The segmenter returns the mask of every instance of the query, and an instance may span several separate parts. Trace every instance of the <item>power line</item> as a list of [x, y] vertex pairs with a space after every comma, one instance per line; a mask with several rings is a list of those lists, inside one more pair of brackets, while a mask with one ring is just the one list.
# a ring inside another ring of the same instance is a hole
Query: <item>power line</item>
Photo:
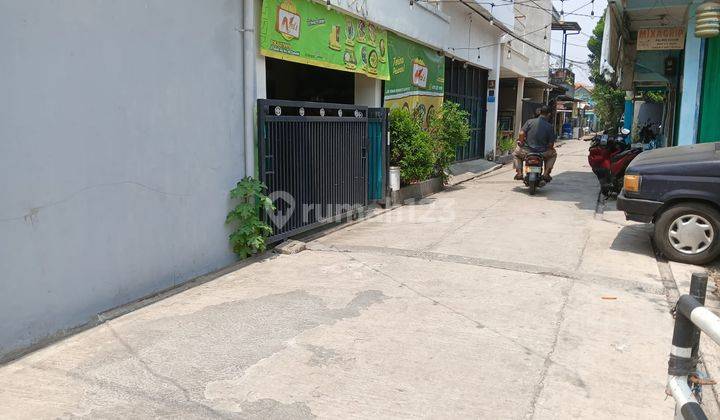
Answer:
[[[515, 39], [551, 57], [559, 58], [563, 57], [526, 40], [522, 39], [522, 37], [516, 34], [512, 30], [499, 26], [498, 29]], [[488, 18], [463, 0], [442, 0], [440, 1], [454, 2], [458, 2], [464, 5], [490, 23], [493, 24], [494, 20], [492, 17]], [[488, 46], [497, 45], [502, 43], [499, 43], [476, 47], [469, 47], [464, 49], [477, 49], [484, 48]], [[572, 11], [574, 12], [594, 2], [594, 0], [590, 0], [590, 1], [575, 9]], [[566, 60], [577, 65], [583, 65], [586, 64], [579, 61], [566, 59]], [[526, 36], [537, 31], [545, 29], [551, 25], [551, 24], [530, 33], [523, 35]], [[463, 49], [462, 47], [460, 48], [451, 48], [453, 51]], [[473, 4], [479, 4], [474, 2], [473, 2]], [[422, 0], [425, 1], [429, 0]]]
[[[575, 43], [567, 42], [567, 45], [570, 45], [580, 47], [587, 47], [587, 45], [585, 44], [579, 44]], [[557, 39], [553, 38], [552, 41], [562, 42], [562, 40], [561, 39]]]
[[[470, 46], [466, 47], [449, 47], [449, 49], [456, 50], [466, 50], [479, 49], [492, 46], [497, 45], [503, 44], [505, 42], [498, 42], [496, 43], [488, 44], [479, 46], [471, 47]], [[528, 32], [521, 36], [522, 37], [527, 37], [527, 36], [538, 32], [543, 30], [547, 30], [547, 28], [551, 27], [551, 24], [549, 24], [535, 30]], [[524, 40], [520, 39], [520, 41], [524, 42]]]

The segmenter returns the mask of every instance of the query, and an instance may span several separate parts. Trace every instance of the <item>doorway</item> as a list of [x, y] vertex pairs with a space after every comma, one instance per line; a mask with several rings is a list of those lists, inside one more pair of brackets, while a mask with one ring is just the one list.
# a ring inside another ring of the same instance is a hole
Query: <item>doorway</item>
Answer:
[[446, 57], [445, 64], [445, 76], [444, 95], [445, 99], [459, 104], [461, 108], [470, 113], [470, 140], [466, 146], [458, 149], [456, 155], [456, 161], [476, 159], [483, 157], [485, 150], [485, 119], [487, 108], [487, 89], [488, 71]]
[[355, 78], [354, 73], [334, 70], [266, 57], [267, 95], [268, 99], [280, 99], [284, 100], [344, 104], [354, 104]]

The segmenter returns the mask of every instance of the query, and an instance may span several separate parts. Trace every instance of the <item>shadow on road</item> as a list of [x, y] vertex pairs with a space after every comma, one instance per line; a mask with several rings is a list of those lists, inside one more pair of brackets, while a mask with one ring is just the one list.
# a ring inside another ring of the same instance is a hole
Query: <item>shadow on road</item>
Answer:
[[[597, 179], [592, 172], [576, 171], [565, 171], [553, 176], [553, 180], [548, 184], [538, 190], [536, 198], [544, 198], [548, 200], [574, 202], [577, 208], [583, 210], [595, 210], [597, 203], [597, 198], [599, 190]], [[514, 192], [528, 194], [528, 188], [518, 181], [518, 185], [513, 188]]]
[[613, 241], [610, 247], [612, 250], [632, 253], [649, 256], [654, 256], [654, 255], [651, 243], [652, 225], [639, 224], [637, 225], [631, 225], [622, 227]]

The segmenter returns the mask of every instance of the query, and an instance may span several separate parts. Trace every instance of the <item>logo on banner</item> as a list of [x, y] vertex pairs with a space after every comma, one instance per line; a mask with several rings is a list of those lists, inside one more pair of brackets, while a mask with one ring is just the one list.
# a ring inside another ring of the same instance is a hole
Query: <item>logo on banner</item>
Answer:
[[286, 0], [277, 8], [277, 23], [276, 30], [287, 40], [298, 39], [300, 36], [300, 27], [301, 17], [297, 12], [297, 10], [292, 1]]
[[413, 85], [424, 89], [427, 87], [428, 75], [428, 68], [421, 59], [414, 59], [413, 62], [412, 83]]

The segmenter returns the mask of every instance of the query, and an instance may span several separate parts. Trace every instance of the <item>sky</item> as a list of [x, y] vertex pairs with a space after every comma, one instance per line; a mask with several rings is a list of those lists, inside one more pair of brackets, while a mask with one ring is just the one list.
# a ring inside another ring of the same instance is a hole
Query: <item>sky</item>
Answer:
[[[588, 39], [597, 23], [598, 19], [602, 16], [607, 5], [607, 0], [596, 0], [593, 2], [590, 0], [553, 0], [554, 7], [559, 12], [562, 8], [566, 12], [564, 20], [578, 22], [583, 32], [579, 35], [568, 36], [567, 58], [584, 63], [588, 60], [588, 50], [586, 46]], [[590, 84], [588, 77], [589, 73], [587, 65], [579, 65], [573, 64], [573, 70], [575, 74], [575, 79], [577, 83]], [[562, 55], [562, 31], [553, 31], [551, 46], [551, 51], [556, 54]], [[551, 67], [554, 67], [555, 58], [551, 57]], [[589, 16], [594, 7], [595, 18]], [[575, 10], [575, 14], [567, 14]]]

